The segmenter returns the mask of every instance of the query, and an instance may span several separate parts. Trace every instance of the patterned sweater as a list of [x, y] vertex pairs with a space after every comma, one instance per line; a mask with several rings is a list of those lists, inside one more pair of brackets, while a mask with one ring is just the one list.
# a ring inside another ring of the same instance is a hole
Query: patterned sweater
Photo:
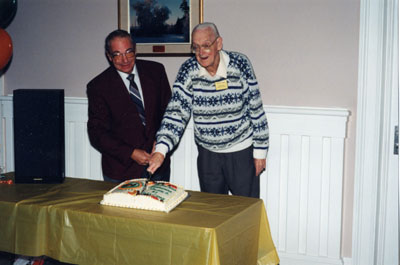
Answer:
[[[178, 143], [192, 114], [193, 116], [195, 140], [197, 144], [211, 151], [221, 152], [245, 141], [253, 144], [254, 152], [254, 158], [262, 159], [266, 157], [269, 145], [269, 136], [268, 125], [261, 98], [257, 81], [249, 59], [244, 54], [223, 51], [229, 58], [226, 66], [227, 72], [227, 79], [223, 78], [217, 75], [213, 77], [209, 76], [199, 75], [200, 67], [194, 56], [182, 64], [173, 87], [173, 93], [163, 118], [161, 126], [157, 134], [157, 145], [156, 150], [164, 154], [172, 150]], [[216, 90], [216, 83], [227, 80], [228, 89]]]

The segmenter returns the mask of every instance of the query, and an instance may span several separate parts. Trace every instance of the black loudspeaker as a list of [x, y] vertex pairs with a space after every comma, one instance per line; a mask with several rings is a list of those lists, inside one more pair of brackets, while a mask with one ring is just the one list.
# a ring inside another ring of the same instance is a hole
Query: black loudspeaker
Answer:
[[64, 110], [64, 90], [60, 89], [16, 89], [13, 94], [14, 138], [14, 147], [15, 183], [61, 183], [65, 178], [65, 153]]

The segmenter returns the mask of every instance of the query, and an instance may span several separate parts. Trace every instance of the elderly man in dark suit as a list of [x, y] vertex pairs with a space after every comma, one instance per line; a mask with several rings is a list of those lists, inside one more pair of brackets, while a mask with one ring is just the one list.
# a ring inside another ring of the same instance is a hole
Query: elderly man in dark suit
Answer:
[[[102, 166], [104, 179], [107, 181], [120, 182], [127, 179], [147, 177], [146, 169], [155, 143], [155, 134], [159, 128], [165, 110], [171, 96], [170, 85], [163, 65], [156, 62], [136, 59], [135, 49], [136, 45], [129, 33], [123, 30], [115, 30], [108, 35], [105, 42], [106, 55], [111, 66], [88, 83], [87, 92], [89, 107], [88, 132], [91, 143], [102, 155]], [[151, 179], [169, 181], [170, 167], [169, 161], [164, 166], [154, 173]]]

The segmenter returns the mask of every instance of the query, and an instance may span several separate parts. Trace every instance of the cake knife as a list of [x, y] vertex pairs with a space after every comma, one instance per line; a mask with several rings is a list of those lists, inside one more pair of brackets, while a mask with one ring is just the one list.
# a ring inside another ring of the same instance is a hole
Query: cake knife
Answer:
[[152, 176], [152, 173], [148, 171], [147, 170], [148, 180], [149, 181], [150, 181]]

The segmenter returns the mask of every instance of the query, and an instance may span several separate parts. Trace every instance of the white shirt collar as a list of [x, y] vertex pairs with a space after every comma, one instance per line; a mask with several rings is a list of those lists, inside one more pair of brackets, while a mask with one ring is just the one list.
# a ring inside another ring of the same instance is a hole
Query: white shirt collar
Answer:
[[[221, 50], [219, 53], [220, 55], [220, 59], [218, 67], [216, 74], [216, 76], [224, 78], [227, 78], [227, 66], [229, 63], [229, 57], [227, 53], [225, 51]], [[211, 76], [206, 69], [199, 64], [200, 69], [199, 74], [199, 76]]]
[[[132, 74], [134, 74], [134, 80], [138, 88], [140, 95], [141, 95], [144, 107], [145, 107], [145, 104], [143, 98], [143, 91], [142, 89], [140, 80], [137, 69], [136, 65], [135, 63], [133, 70], [132, 69]], [[117, 71], [122, 79], [123, 83], [124, 83], [127, 90], [129, 92], [130, 81], [126, 78], [130, 75], [129, 74], [122, 72], [117, 70]]]
[[[129, 74], [118, 70], [117, 71], [120, 75], [123, 80], [125, 81], [129, 75]], [[132, 69], [132, 74], [136, 75], [135, 76], [135, 80], [136, 82], [136, 78], [138, 77], [138, 74], [136, 65], [135, 63], [133, 70]]]

